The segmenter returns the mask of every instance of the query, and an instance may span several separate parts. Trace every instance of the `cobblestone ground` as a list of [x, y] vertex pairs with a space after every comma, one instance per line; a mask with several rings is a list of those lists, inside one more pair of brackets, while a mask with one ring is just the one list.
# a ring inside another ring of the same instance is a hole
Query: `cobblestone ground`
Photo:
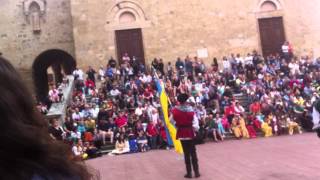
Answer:
[[[231, 140], [220, 143], [215, 143], [209, 142], [203, 145], [197, 146], [201, 173], [203, 175], [198, 179], [207, 180], [320, 180], [320, 141], [313, 132], [300, 135], [275, 137], [267, 138], [262, 138], [246, 140]], [[101, 179], [108, 180], [182, 180], [185, 172], [183, 157], [171, 150], [157, 150], [144, 153], [132, 154], [117, 156], [104, 156], [100, 158], [87, 161], [87, 164], [100, 171]]]

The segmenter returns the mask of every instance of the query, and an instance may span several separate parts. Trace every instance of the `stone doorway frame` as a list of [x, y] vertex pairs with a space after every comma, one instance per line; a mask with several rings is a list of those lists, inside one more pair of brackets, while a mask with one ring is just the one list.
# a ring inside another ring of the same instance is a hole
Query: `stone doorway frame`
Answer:
[[[116, 58], [117, 56], [116, 31], [120, 30], [141, 29], [142, 35], [142, 39], [144, 50], [143, 48], [145, 59], [146, 57], [146, 53], [145, 49], [146, 45], [146, 42], [143, 35], [143, 30], [146, 28], [151, 27], [151, 22], [144, 10], [144, 8], [140, 5], [138, 1], [134, 0], [120, 0], [111, 4], [108, 11], [106, 17], [107, 17], [105, 27], [105, 31], [111, 31], [112, 36], [109, 38], [113, 39], [113, 43], [114, 42], [113, 46], [109, 47], [110, 50], [114, 50], [114, 54]], [[121, 23], [120, 20], [120, 16], [124, 13], [131, 13], [135, 17], [135, 21], [134, 22], [126, 23]]]
[[[258, 51], [262, 53], [261, 34], [259, 27], [259, 19], [269, 18], [282, 17], [283, 20], [284, 32], [286, 35], [286, 24], [285, 17], [283, 9], [284, 5], [284, 2], [281, 0], [259, 0], [254, 10], [254, 14], [256, 19], [256, 27], [258, 35], [257, 38], [258, 36], [257, 42], [258, 40]], [[276, 10], [272, 11], [267, 11], [265, 12], [261, 11], [262, 5], [267, 2], [269, 2], [274, 4], [276, 8]]]
[[70, 54], [63, 50], [57, 49], [50, 49], [45, 51], [44, 51], [36, 57], [33, 63], [32, 68], [32, 72], [34, 84], [34, 86], [37, 98], [40, 101], [45, 101], [49, 90], [48, 79], [47, 69], [51, 66], [54, 71], [54, 73], [56, 77], [56, 82], [61, 82], [62, 78], [62, 68], [66, 75], [71, 75], [76, 67], [76, 61]]

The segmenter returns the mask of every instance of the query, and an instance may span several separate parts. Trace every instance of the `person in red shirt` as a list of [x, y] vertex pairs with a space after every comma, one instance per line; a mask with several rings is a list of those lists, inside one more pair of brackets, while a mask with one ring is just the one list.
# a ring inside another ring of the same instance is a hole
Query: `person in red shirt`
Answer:
[[225, 108], [224, 112], [225, 116], [225, 118], [226, 116], [230, 125], [235, 114], [235, 111], [233, 103], [232, 105], [230, 105], [226, 107]]
[[120, 112], [118, 117], [115, 119], [115, 123], [118, 128], [121, 128], [127, 125], [128, 120], [126, 115], [122, 112]]
[[168, 146], [167, 138], [166, 129], [163, 121], [159, 121], [158, 125], [159, 131], [160, 142], [159, 145], [160, 143], [160, 148], [164, 148], [168, 147], [167, 144]]
[[177, 131], [176, 138], [180, 140], [181, 140], [182, 147], [184, 152], [184, 156], [187, 174], [183, 177], [188, 178], [192, 178], [191, 165], [191, 160], [192, 162], [193, 169], [195, 173], [195, 177], [200, 177], [198, 161], [195, 144], [194, 137], [195, 139], [195, 129], [198, 130], [199, 128], [199, 123], [194, 111], [193, 110], [191, 106], [187, 105], [188, 94], [180, 94], [177, 98], [180, 104], [180, 105], [173, 108], [172, 111], [172, 117], [175, 122], [176, 128], [177, 126]]
[[151, 149], [156, 149], [157, 147], [157, 141], [158, 131], [156, 127], [156, 126], [153, 121], [149, 121], [146, 131]]
[[95, 85], [94, 81], [90, 80], [92, 79], [87, 78], [86, 82], [85, 80], [85, 85], [87, 88], [91, 88], [95, 87]]
[[261, 111], [261, 106], [259, 102], [260, 101], [256, 101], [249, 106], [251, 107], [249, 107], [251, 112], [255, 115]]

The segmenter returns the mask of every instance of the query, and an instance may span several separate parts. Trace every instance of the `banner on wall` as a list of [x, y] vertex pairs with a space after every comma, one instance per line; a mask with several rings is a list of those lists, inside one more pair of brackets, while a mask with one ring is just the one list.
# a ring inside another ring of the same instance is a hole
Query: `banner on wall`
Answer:
[[201, 48], [203, 49], [198, 49], [197, 52], [197, 57], [200, 58], [208, 58], [208, 49], [206, 48]]

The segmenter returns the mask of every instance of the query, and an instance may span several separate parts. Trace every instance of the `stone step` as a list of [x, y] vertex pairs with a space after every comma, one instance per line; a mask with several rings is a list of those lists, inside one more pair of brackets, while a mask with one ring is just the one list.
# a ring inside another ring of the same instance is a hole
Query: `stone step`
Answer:
[[107, 143], [107, 144], [100, 147], [100, 150], [101, 154], [107, 154], [113, 150], [115, 149], [115, 145], [113, 144]]

